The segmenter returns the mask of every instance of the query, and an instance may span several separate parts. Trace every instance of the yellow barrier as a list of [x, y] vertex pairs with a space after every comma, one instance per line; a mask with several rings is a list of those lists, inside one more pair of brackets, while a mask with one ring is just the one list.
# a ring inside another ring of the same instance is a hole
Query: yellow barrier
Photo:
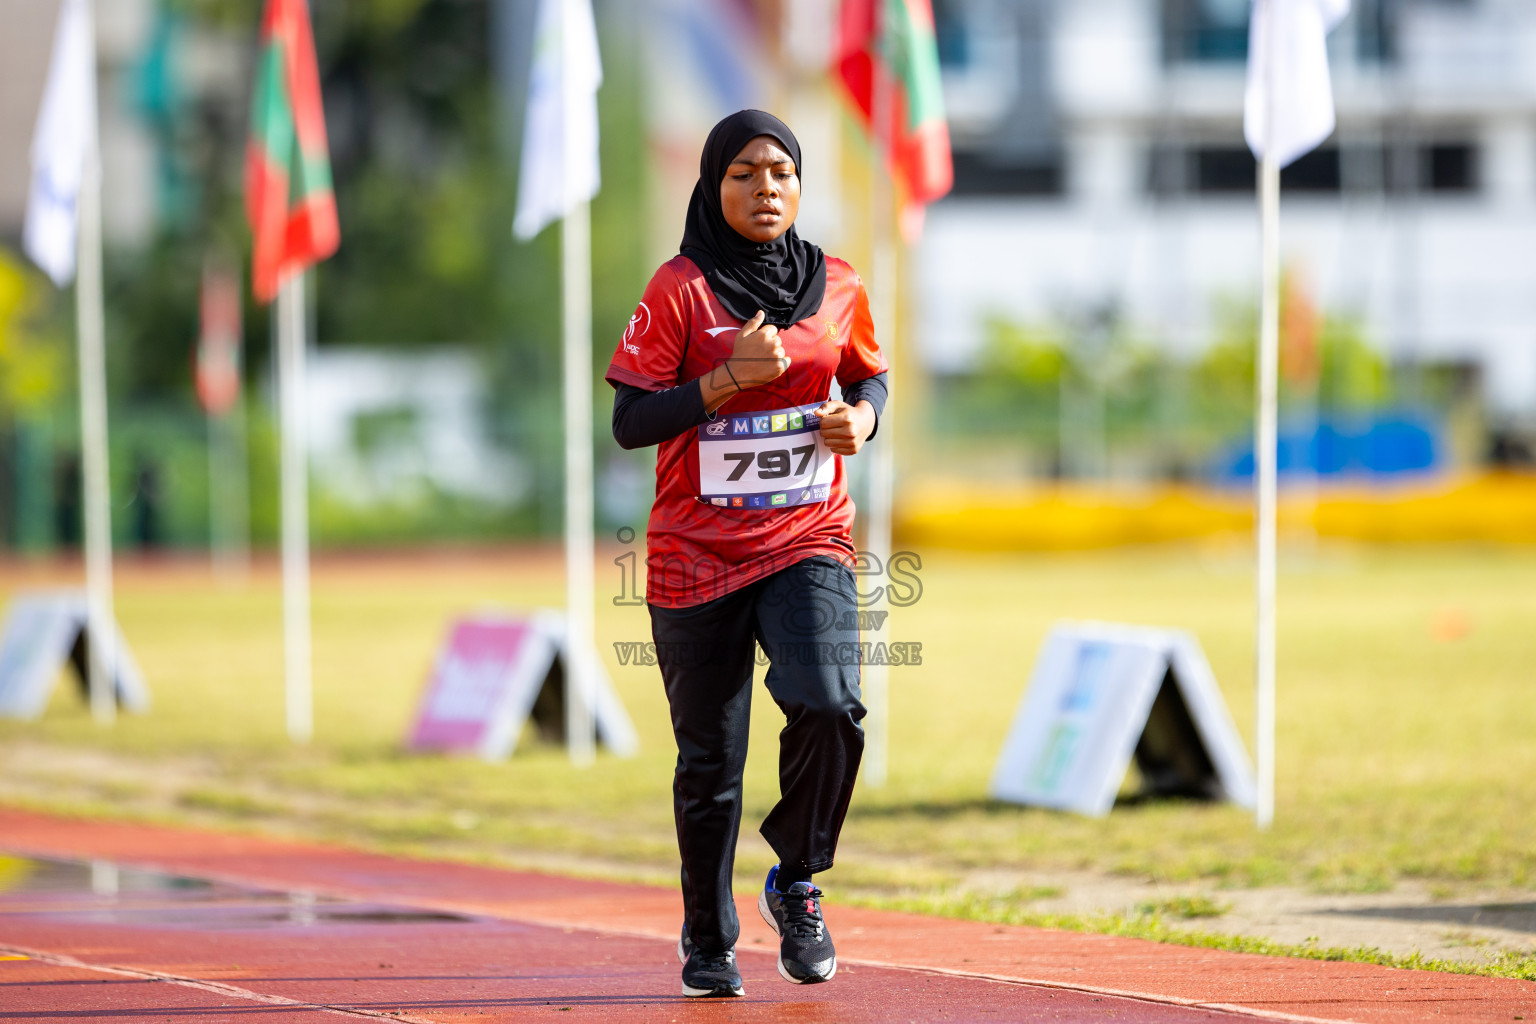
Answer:
[[[930, 478], [905, 486], [897, 510], [896, 533], [901, 543], [973, 550], [1077, 550], [1248, 533], [1253, 529], [1250, 492], [1174, 485], [1120, 487], [1073, 484], [981, 486], [974, 483]], [[1536, 475], [1489, 474], [1392, 485], [1324, 484], [1312, 492], [1282, 491], [1279, 519], [1282, 532], [1313, 531], [1317, 536], [1392, 543], [1471, 541], [1536, 544]]]

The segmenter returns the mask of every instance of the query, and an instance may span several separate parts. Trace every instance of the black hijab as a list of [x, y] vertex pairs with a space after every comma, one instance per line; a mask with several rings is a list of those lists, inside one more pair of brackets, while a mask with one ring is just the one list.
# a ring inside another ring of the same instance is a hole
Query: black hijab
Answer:
[[767, 135], [778, 141], [795, 163], [797, 175], [801, 170], [801, 152], [794, 134], [780, 119], [763, 111], [748, 108], [724, 118], [710, 132], [701, 155], [699, 180], [690, 199], [680, 251], [699, 267], [720, 303], [734, 316], [744, 321], [752, 318], [760, 308], [766, 313], [766, 322], [784, 329], [816, 313], [825, 294], [826, 270], [823, 250], [799, 237], [794, 226], [770, 243], [755, 243], [737, 232], [724, 218], [719, 191], [731, 161], [752, 138]]

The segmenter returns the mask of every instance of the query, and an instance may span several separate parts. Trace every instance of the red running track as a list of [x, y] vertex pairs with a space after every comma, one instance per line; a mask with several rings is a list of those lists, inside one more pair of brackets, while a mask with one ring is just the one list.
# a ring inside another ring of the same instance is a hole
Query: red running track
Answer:
[[[841, 969], [832, 984], [795, 988], [777, 977], [772, 937], [749, 899], [742, 899], [740, 957], [747, 998], [703, 1004], [681, 999], [674, 946], [679, 900], [670, 890], [390, 857], [327, 846], [157, 827], [89, 822], [0, 809], [0, 849], [38, 857], [108, 860], [216, 882], [140, 885], [126, 872], [116, 895], [96, 895], [88, 885], [43, 885], [0, 893], [0, 951], [29, 959], [0, 961], [0, 1021], [314, 1021], [364, 1017], [420, 1021], [628, 1020], [641, 1021], [1240, 1021], [1261, 1018], [1372, 1022], [1536, 1020], [1536, 983], [1201, 950], [1128, 939], [938, 919], [828, 905], [828, 922], [838, 943]], [[53, 865], [42, 875], [84, 878], [87, 869]]]

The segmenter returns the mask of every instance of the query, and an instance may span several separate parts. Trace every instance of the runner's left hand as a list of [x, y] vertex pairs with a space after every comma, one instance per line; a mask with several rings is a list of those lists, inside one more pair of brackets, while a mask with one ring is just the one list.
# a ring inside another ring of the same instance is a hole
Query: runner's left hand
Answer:
[[842, 401], [828, 399], [814, 413], [820, 418], [820, 434], [830, 450], [841, 455], [856, 455], [875, 427], [876, 417], [872, 406], [864, 400], [854, 407]]

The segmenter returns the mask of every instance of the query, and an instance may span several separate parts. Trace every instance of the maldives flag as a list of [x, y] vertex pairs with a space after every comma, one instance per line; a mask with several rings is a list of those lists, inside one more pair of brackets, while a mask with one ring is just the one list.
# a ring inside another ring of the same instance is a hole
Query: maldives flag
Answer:
[[[949, 135], [944, 110], [931, 0], [842, 0], [832, 65], [855, 110], [872, 134], [889, 141], [887, 157], [898, 188], [904, 234], [909, 240], [920, 232], [924, 205], [945, 195], [951, 188], [953, 176]], [[878, 134], [873, 123], [877, 89], [890, 98], [882, 103], [887, 123]]]
[[339, 244], [339, 228], [333, 192], [316, 57], [306, 0], [267, 0], [262, 21], [250, 134], [246, 157], [246, 207], [254, 238], [252, 269], [254, 295], [262, 302], [271, 302], [283, 280], [334, 253]]

